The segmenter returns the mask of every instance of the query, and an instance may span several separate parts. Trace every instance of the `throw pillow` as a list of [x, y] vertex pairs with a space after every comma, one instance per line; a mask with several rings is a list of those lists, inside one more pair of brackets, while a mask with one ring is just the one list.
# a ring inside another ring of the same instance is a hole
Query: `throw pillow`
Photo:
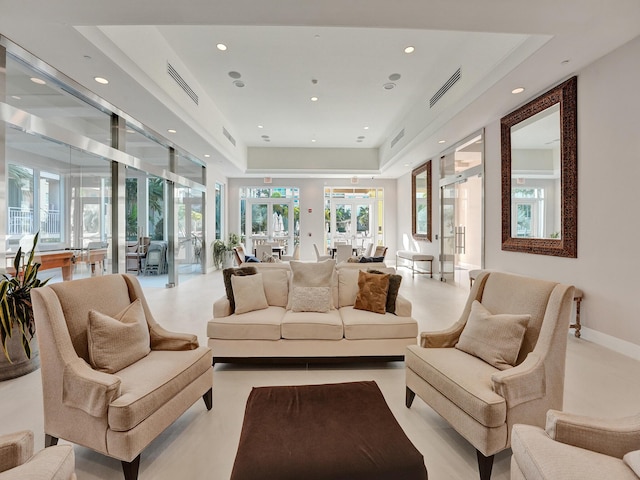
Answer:
[[[402, 280], [402, 276], [395, 274], [391, 274], [389, 278], [389, 287], [387, 295], [386, 306], [386, 312], [393, 314], [395, 314], [396, 310], [396, 302]], [[368, 269], [368, 272], [374, 274], [383, 274], [385, 273], [378, 270]]]
[[260, 260], [254, 256], [250, 255], [245, 255], [245, 258], [244, 263], [260, 263]]
[[312, 262], [290, 261], [290, 268], [292, 273], [289, 300], [287, 307], [290, 311], [292, 300], [292, 294], [295, 287], [332, 287], [332, 283], [335, 267], [335, 260], [331, 259], [320, 262]]
[[348, 264], [349, 263], [359, 263], [361, 258], [363, 257], [359, 256], [352, 256], [347, 259]]
[[89, 358], [91, 366], [96, 370], [113, 374], [143, 358], [150, 353], [150, 334], [143, 308], [138, 298], [114, 317], [109, 316], [94, 310], [89, 310], [88, 319], [87, 334]]
[[386, 314], [386, 303], [389, 286], [389, 274], [374, 274], [363, 271], [359, 271], [358, 280], [359, 291], [354, 304], [354, 309], [365, 310], [381, 314]]
[[312, 312], [327, 313], [331, 308], [332, 298], [331, 287], [294, 287], [292, 295], [292, 303], [291, 310], [294, 312]]
[[228, 268], [223, 270], [223, 279], [227, 298], [229, 301], [232, 315], [235, 311], [235, 302], [233, 290], [231, 282], [231, 277], [235, 275], [242, 276], [250, 275], [254, 275], [258, 272], [255, 267], [242, 267], [238, 268]]
[[260, 272], [253, 275], [241, 276], [233, 275], [231, 278], [235, 302], [235, 313], [239, 314], [265, 309], [269, 307], [264, 291], [262, 275]]
[[364, 256], [360, 258], [359, 263], [381, 263], [385, 260], [383, 256], [377, 257], [366, 257]]
[[468, 320], [455, 347], [471, 355], [478, 357], [498, 369], [503, 370], [515, 366], [531, 315], [499, 314], [494, 315], [482, 305], [479, 301], [475, 300], [472, 305]]
[[280, 260], [272, 255], [270, 255], [266, 252], [264, 252], [260, 261], [266, 263], [281, 263], [281, 260]]

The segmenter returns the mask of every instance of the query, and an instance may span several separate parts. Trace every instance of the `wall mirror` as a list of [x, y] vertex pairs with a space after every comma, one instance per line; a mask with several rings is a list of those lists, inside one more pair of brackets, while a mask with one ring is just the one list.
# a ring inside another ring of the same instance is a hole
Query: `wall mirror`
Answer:
[[502, 250], [577, 258], [577, 77], [572, 77], [501, 119], [502, 193]]
[[432, 237], [431, 230], [431, 196], [431, 174], [431, 160], [412, 170], [412, 234], [414, 239], [421, 240], [431, 241]]

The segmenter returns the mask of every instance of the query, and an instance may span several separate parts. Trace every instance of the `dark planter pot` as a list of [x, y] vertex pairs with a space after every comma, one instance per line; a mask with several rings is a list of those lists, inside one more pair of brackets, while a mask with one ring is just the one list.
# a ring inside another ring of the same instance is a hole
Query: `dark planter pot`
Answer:
[[6, 358], [3, 352], [0, 352], [0, 381], [16, 378], [34, 371], [40, 367], [40, 363], [38, 343], [35, 337], [30, 341], [31, 349], [31, 359], [27, 358], [22, 347], [20, 333], [14, 330], [11, 337], [7, 343], [8, 352], [13, 363], [10, 363]]

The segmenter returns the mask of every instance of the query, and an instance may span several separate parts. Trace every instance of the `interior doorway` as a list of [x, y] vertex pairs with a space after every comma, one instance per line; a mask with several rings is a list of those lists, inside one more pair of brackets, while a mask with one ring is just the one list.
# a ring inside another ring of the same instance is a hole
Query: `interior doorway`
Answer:
[[469, 285], [469, 271], [482, 268], [484, 264], [484, 189], [483, 174], [484, 166], [483, 157], [484, 153], [483, 132], [479, 132], [443, 154], [440, 163], [440, 240], [441, 244], [440, 255], [440, 265], [441, 281], [449, 282], [461, 285]]

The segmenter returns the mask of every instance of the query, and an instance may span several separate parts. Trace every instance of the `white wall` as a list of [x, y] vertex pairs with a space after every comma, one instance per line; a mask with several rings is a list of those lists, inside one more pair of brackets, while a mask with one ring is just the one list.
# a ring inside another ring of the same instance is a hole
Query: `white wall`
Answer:
[[[640, 359], [640, 311], [637, 300], [640, 290], [640, 216], [638, 212], [637, 184], [640, 180], [640, 95], [637, 91], [640, 81], [640, 36], [578, 72], [578, 258], [574, 259], [501, 251], [501, 183], [500, 118], [485, 126], [485, 268], [512, 272], [576, 285], [585, 292], [581, 312], [584, 340], [591, 340]], [[397, 189], [401, 197], [398, 203], [398, 245], [402, 242], [403, 235], [411, 236], [411, 210], [410, 205], [411, 175], [407, 174], [397, 179]], [[438, 181], [436, 173], [433, 180], [433, 233], [439, 232], [439, 212]], [[434, 238], [433, 243], [420, 242], [420, 250], [438, 256], [439, 244]], [[461, 138], [469, 132], [460, 132]]]
[[[312, 243], [322, 245], [324, 232], [324, 188], [332, 186], [337, 187], [375, 187], [384, 189], [384, 215], [385, 239], [389, 248], [386, 258], [391, 258], [396, 250], [396, 233], [397, 229], [396, 214], [398, 208], [397, 201], [396, 180], [386, 180], [360, 179], [358, 185], [351, 185], [350, 180], [333, 178], [273, 178], [271, 185], [265, 185], [262, 178], [233, 178], [228, 181], [228, 205], [229, 209], [228, 226], [228, 232], [240, 232], [240, 213], [239, 208], [240, 188], [248, 186], [265, 187], [296, 187], [300, 189], [300, 259], [310, 261], [316, 259]], [[310, 214], [307, 209], [313, 209]]]

